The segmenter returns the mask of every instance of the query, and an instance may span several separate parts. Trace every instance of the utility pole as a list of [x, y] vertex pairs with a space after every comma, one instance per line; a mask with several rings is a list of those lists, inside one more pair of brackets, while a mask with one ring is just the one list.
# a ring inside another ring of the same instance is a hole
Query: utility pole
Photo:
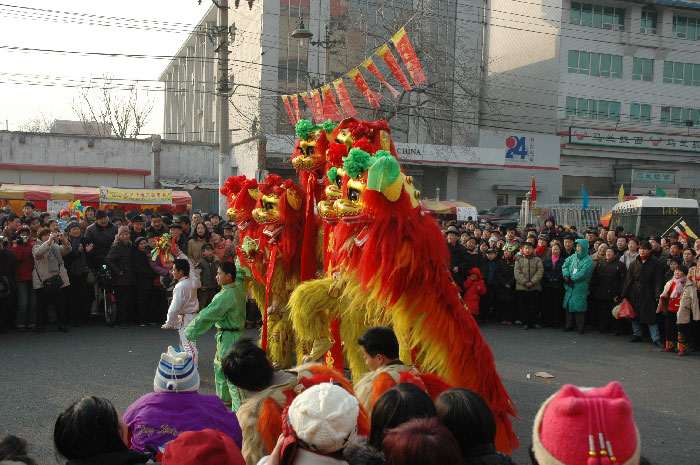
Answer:
[[[231, 161], [231, 150], [229, 124], [229, 105], [228, 100], [230, 92], [228, 65], [229, 41], [228, 36], [229, 32], [228, 17], [228, 0], [220, 0], [214, 3], [218, 6], [218, 30], [220, 39], [220, 43], [218, 47], [218, 60], [219, 64], [218, 73], [218, 121], [219, 143], [219, 190], [223, 187], [230, 173]], [[224, 196], [219, 195], [219, 214], [224, 214], [226, 210], [226, 200]]]

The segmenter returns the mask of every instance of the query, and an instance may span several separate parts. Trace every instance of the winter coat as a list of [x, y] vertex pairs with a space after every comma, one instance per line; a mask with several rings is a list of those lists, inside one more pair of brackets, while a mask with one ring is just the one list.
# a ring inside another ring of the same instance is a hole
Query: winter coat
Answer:
[[515, 462], [508, 455], [495, 451], [495, 448], [493, 444], [482, 444], [462, 453], [462, 465], [515, 465]]
[[677, 315], [677, 324], [689, 324], [692, 320], [696, 321], [700, 321], [700, 306], [698, 301], [697, 288], [689, 282], [687, 282], [683, 290]]
[[133, 274], [136, 286], [140, 290], [149, 290], [153, 288], [154, 281], [158, 276], [151, 266], [152, 259], [151, 254], [147, 251], [139, 251], [136, 247], [133, 250]]
[[202, 246], [207, 243], [206, 239], [200, 238], [196, 239], [194, 238], [189, 240], [187, 247], [187, 250], [181, 250], [186, 253], [189, 258], [195, 261], [199, 261], [203, 257], [203, 253], [201, 249]]
[[[73, 460], [66, 462], [66, 465], [139, 465], [146, 464], [151, 457], [151, 455], [128, 449], [124, 449], [120, 451], [104, 453], [92, 457]], [[149, 464], [152, 465], [158, 465], [156, 464]]]
[[[500, 305], [509, 305], [514, 303], [515, 297], [515, 291], [516, 283], [514, 273], [515, 260], [502, 258], [497, 260], [497, 264], [495, 284], [496, 291], [494, 295], [495, 302]], [[507, 285], [511, 286], [509, 288], [505, 287]]]
[[622, 255], [619, 260], [624, 264], [627, 269], [628, 270], [639, 254], [639, 252], [638, 251], [633, 254], [630, 250], [626, 250]]
[[218, 284], [216, 280], [217, 268], [219, 261], [217, 256], [214, 254], [210, 260], [203, 256], [195, 267], [200, 271], [200, 277], [201, 287], [208, 288], [217, 288]]
[[13, 246], [12, 250], [16, 259], [15, 264], [14, 280], [17, 282], [31, 281], [34, 267], [34, 258], [32, 252], [33, 245], [31, 242], [27, 242], [20, 245]]
[[[64, 263], [63, 256], [67, 255], [71, 250], [70, 245], [60, 245], [53, 243], [37, 241], [33, 247], [32, 252], [34, 259], [33, 284], [33, 289], [39, 289], [44, 288], [42, 282], [59, 273], [63, 282], [62, 288], [66, 287], [70, 284], [66, 268]], [[52, 253], [58, 264], [58, 271], [49, 272], [49, 253]]]
[[[539, 257], [534, 256], [528, 257], [522, 256], [516, 261], [514, 269], [514, 274], [516, 281], [516, 291], [541, 291], [541, 282], [544, 274], [544, 270], [542, 262]], [[526, 285], [527, 281], [533, 283], [533, 286], [529, 288]]]
[[474, 280], [468, 277], [463, 283], [463, 287], [465, 291], [464, 297], [464, 301], [472, 315], [479, 315], [479, 306], [480, 296], [486, 295], [487, 289], [483, 280], [481, 279]]
[[116, 226], [109, 222], [105, 228], [96, 223], [92, 223], [85, 231], [84, 237], [87, 244], [92, 243], [94, 246], [93, 250], [88, 254], [88, 263], [91, 269], [99, 271], [115, 240], [118, 230]]
[[80, 247], [82, 244], [82, 238], [75, 238], [69, 237], [68, 240], [71, 245], [71, 252], [66, 255], [64, 260], [69, 274], [76, 276], [84, 275], [89, 271], [87, 263], [87, 258], [84, 249], [80, 251]]
[[130, 286], [134, 284], [133, 257], [133, 252], [131, 244], [126, 243], [121, 240], [117, 240], [114, 244], [105, 258], [105, 264], [107, 264], [112, 272], [113, 282], [115, 286]]
[[636, 316], [635, 321], [644, 324], [657, 324], [656, 313], [657, 306], [656, 301], [662, 290], [664, 284], [663, 279], [663, 264], [649, 255], [646, 261], [642, 261], [641, 257], [637, 257], [635, 261], [628, 271], [622, 293], [622, 297], [628, 299], [635, 311]]
[[543, 263], [544, 274], [543, 285], [544, 288], [557, 289], [563, 289], [564, 285], [562, 271], [565, 258], [561, 256], [559, 258], [556, 262], [556, 264], [553, 263], [552, 256], [549, 256]]
[[587, 254], [586, 244], [588, 243], [583, 238], [575, 241], [584, 248], [582, 251], [567, 258], [563, 265], [562, 272], [564, 278], [570, 278], [571, 284], [565, 286], [565, 295], [563, 305], [564, 309], [570, 312], [585, 312], [587, 308], [587, 296], [589, 288], [589, 283], [594, 269], [593, 262]]
[[621, 295], [622, 290], [627, 272], [625, 265], [617, 259], [610, 261], [604, 259], [598, 261], [594, 269], [590, 287], [591, 289], [591, 298], [603, 301], [611, 301]]
[[164, 234], [169, 233], [169, 228], [164, 224], [163, 224], [160, 229], [155, 229], [154, 227], [150, 226], [146, 229], [147, 233], [152, 233], [159, 237], [160, 236]]
[[130, 228], [130, 240], [133, 244], [139, 237], [143, 237], [145, 238], [147, 237], [147, 233], [145, 228], [142, 229], [141, 232], [137, 232]]
[[[451, 260], [450, 269], [453, 279], [460, 287], [466, 276], [466, 271], [471, 268], [467, 268], [467, 249], [458, 242], [452, 247], [448, 242], [447, 246], [450, 253]], [[453, 270], [456, 266], [459, 271], [455, 273]]]

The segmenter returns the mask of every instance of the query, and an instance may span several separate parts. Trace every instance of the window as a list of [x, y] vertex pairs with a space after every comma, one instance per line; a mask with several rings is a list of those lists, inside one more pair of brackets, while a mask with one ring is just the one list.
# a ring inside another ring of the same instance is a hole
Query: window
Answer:
[[575, 116], [588, 119], [609, 119], [618, 120], [620, 113], [620, 102], [599, 100], [571, 97], [567, 97], [566, 104], [566, 114], [569, 118]]
[[700, 65], [688, 63], [664, 61], [664, 75], [663, 82], [666, 83], [700, 86]]
[[700, 39], [700, 21], [698, 18], [678, 16], [674, 16], [672, 30], [676, 38], [695, 40]]
[[657, 24], [657, 14], [654, 10], [642, 9], [641, 20], [640, 33], [645, 34], [656, 34]]
[[622, 56], [586, 52], [582, 51], [570, 50], [568, 53], [568, 72], [574, 74], [583, 74], [592, 76], [596, 76], [622, 78]]
[[[570, 23], [584, 26], [614, 30], [624, 30], [624, 22], [625, 10], [621, 8], [617, 8], [586, 3], [572, 2], [570, 13]], [[654, 14], [654, 28], [655, 30], [656, 18]]]
[[638, 80], [653, 81], [653, 59], [639, 58], [634, 57], [633, 62], [633, 69], [632, 76], [633, 80]]
[[630, 105], [630, 120], [635, 121], [650, 122], [651, 118], [651, 105], [643, 104], [635, 104]]
[[665, 124], [680, 125], [685, 125], [685, 121], [693, 121], [695, 125], [700, 124], [700, 109], [696, 109], [664, 106], [665, 107], [661, 107], [661, 116], [660, 121]]

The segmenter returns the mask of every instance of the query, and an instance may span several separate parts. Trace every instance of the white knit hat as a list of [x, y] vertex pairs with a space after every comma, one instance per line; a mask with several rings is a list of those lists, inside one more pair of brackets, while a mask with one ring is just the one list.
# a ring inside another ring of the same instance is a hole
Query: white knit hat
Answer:
[[154, 392], [190, 392], [197, 391], [200, 383], [199, 375], [190, 353], [186, 352], [180, 352], [169, 345], [167, 352], [162, 354], [156, 372], [154, 380]]
[[298, 438], [318, 452], [328, 454], [341, 450], [351, 441], [355, 439], [357, 432], [357, 421], [359, 413], [359, 404], [357, 399], [341, 387], [330, 383], [322, 383], [311, 387], [305, 390], [292, 401], [288, 413], [288, 419]]

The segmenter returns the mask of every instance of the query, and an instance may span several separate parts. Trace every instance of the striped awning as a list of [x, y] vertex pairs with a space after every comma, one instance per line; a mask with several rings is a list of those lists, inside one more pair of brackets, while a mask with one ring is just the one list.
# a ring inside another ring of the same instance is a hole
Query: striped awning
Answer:
[[[0, 198], [11, 200], [57, 200], [74, 201], [79, 200], [84, 203], [100, 203], [99, 188], [95, 187], [67, 186], [31, 185], [13, 184], [2, 184], [0, 187]], [[192, 199], [189, 193], [185, 191], [172, 191], [172, 201], [174, 205], [192, 206]]]
[[425, 210], [433, 213], [437, 213], [448, 214], [457, 212], [457, 207], [473, 207], [473, 205], [460, 201], [447, 201], [425, 200], [421, 200], [421, 203], [424, 209]]

